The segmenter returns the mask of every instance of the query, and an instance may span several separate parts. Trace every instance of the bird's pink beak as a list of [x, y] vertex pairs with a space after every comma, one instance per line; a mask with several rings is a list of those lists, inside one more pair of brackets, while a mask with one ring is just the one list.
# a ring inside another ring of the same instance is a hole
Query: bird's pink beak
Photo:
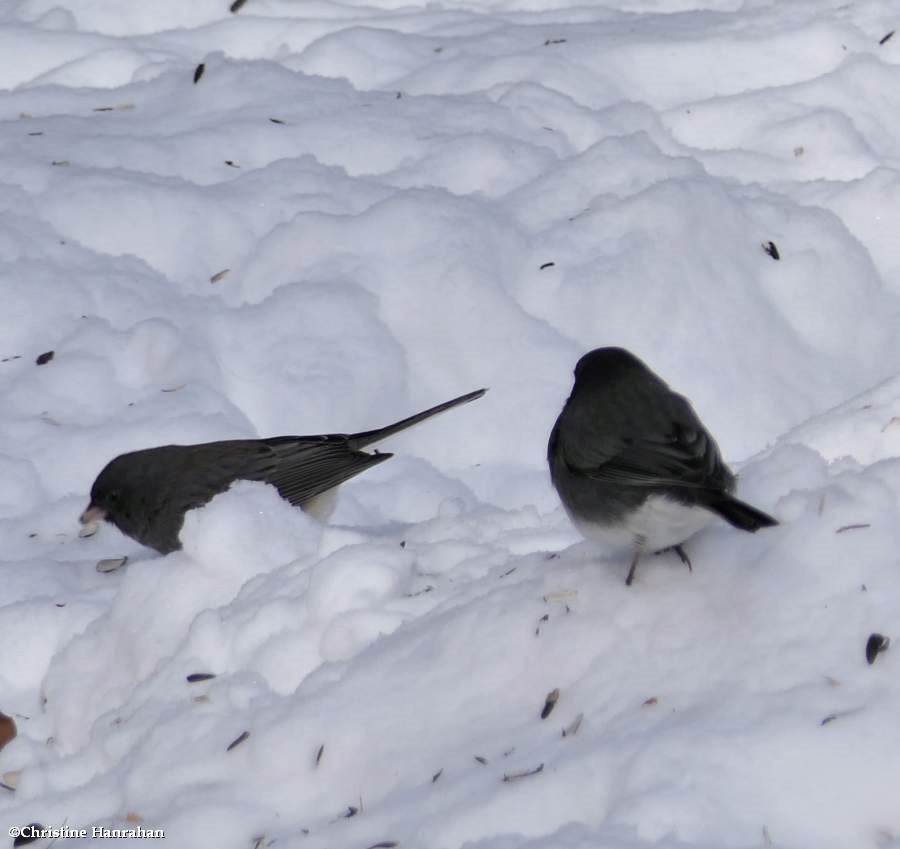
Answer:
[[106, 518], [106, 511], [95, 505], [90, 505], [81, 515], [79, 520], [83, 527], [79, 533], [79, 537], [88, 537], [93, 535], [98, 529], [99, 523]]

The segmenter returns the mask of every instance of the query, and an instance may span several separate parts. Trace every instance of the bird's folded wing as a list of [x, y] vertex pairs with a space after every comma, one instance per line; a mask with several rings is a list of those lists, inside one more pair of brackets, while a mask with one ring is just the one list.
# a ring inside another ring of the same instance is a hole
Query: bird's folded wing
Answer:
[[638, 423], [619, 422], [615, 428], [599, 427], [598, 421], [582, 422], [571, 432], [579, 438], [568, 438], [565, 429], [561, 435], [561, 446], [566, 463], [572, 472], [604, 482], [650, 487], [664, 485], [688, 488], [706, 488], [723, 484], [728, 476], [715, 443], [688, 406], [679, 421], [657, 417], [655, 421]]
[[254, 461], [251, 479], [267, 482], [275, 486], [281, 496], [296, 506], [301, 506], [313, 498], [335, 487], [365, 470], [391, 457], [390, 453], [379, 453], [371, 454], [350, 449], [344, 436], [323, 436], [298, 438], [288, 437], [269, 440]]

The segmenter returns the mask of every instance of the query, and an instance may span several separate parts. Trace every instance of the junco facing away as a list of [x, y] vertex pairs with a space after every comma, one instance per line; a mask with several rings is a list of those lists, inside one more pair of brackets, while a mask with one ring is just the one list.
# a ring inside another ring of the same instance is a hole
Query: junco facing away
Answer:
[[778, 524], [775, 519], [732, 496], [736, 478], [723, 462], [716, 444], [686, 398], [674, 392], [638, 358], [622, 348], [598, 348], [583, 356], [576, 365], [574, 388], [552, 430], [548, 446], [548, 459], [552, 481], [571, 520], [585, 538], [634, 553], [625, 584], [630, 586], [642, 552], [673, 548], [690, 568], [691, 563], [680, 545], [717, 515], [737, 528], [751, 532]]
[[394, 456], [389, 453], [366, 453], [362, 449], [449, 409], [482, 397], [487, 390], [480, 389], [436, 406], [388, 426], [362, 433], [280, 437], [223, 441], [191, 445], [168, 445], [126, 453], [110, 461], [93, 483], [89, 504], [79, 519], [84, 526], [93, 527], [101, 520], [109, 521], [131, 538], [164, 554], [181, 548], [179, 537], [186, 511], [202, 506], [237, 480], [261, 481], [274, 485], [285, 500], [316, 515], [334, 488], [368, 468]]

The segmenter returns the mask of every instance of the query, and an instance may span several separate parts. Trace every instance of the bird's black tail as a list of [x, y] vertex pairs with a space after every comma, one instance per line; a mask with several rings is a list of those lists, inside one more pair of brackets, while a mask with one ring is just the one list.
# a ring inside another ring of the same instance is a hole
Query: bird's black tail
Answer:
[[433, 416], [457, 406], [473, 401], [481, 397], [486, 393], [487, 389], [480, 389], [443, 403], [390, 425], [374, 430], [353, 434], [348, 437], [348, 442], [352, 448], [358, 450], [413, 426]]
[[706, 506], [733, 526], [746, 531], [755, 532], [762, 528], [779, 525], [778, 521], [767, 514], [736, 498], [725, 493], [721, 493]]

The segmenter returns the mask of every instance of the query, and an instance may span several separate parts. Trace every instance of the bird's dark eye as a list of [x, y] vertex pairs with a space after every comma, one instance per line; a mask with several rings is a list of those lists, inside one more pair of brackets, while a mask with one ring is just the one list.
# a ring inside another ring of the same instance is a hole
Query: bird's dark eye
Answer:
[[112, 490], [107, 494], [107, 499], [110, 504], [115, 505], [119, 503], [121, 499], [121, 492], [118, 490]]

